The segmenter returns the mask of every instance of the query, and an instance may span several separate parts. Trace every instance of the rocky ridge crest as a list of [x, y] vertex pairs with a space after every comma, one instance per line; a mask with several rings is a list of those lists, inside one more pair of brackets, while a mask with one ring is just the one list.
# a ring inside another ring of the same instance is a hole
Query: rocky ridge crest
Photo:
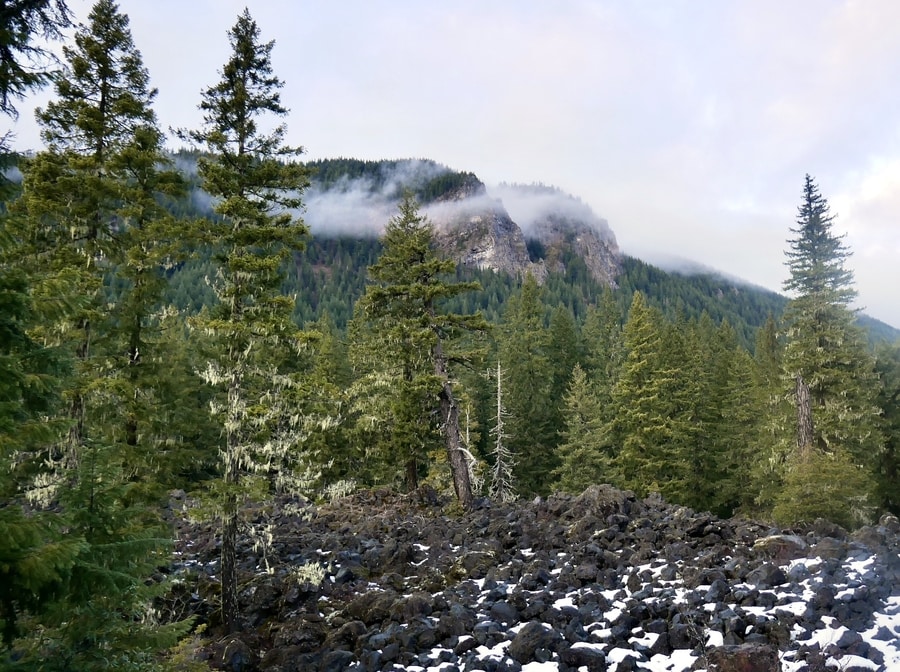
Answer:
[[[485, 185], [473, 175], [466, 183], [443, 194], [425, 208], [430, 220], [434, 223], [439, 247], [460, 264], [520, 276], [530, 273], [541, 283], [549, 272], [565, 273], [567, 255], [573, 255], [583, 260], [594, 280], [604, 285], [614, 287], [616, 277], [620, 271], [621, 257], [614, 235], [606, 223], [575, 199], [554, 190], [543, 189], [536, 195], [533, 187], [504, 187], [501, 192], [523, 204], [523, 212], [528, 212], [528, 222], [514, 221], [501, 198], [489, 196]], [[529, 251], [528, 240], [535, 241], [542, 253], [536, 256]]]

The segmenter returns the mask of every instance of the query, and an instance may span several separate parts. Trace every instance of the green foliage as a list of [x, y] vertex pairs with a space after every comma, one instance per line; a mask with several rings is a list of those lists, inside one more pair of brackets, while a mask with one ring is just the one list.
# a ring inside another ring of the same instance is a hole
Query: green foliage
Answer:
[[783, 296], [763, 289], [741, 284], [713, 274], [693, 274], [669, 273], [637, 259], [625, 256], [622, 261], [623, 273], [617, 278], [619, 303], [622, 308], [627, 308], [634, 291], [640, 291], [648, 304], [656, 307], [669, 319], [680, 317], [697, 319], [705, 312], [716, 325], [726, 319], [736, 331], [739, 342], [746, 348], [752, 348], [757, 328], [763, 325], [768, 315], [780, 315], [787, 301]]
[[564, 401], [563, 417], [565, 425], [558, 448], [560, 464], [555, 471], [558, 487], [569, 492], [580, 493], [589, 485], [608, 482], [611, 457], [607, 449], [603, 432], [603, 414], [598, 397], [594, 392], [586, 374], [580, 365], [576, 363]]
[[18, 0], [13, 2], [4, 2], [0, 9], [0, 25], [4, 26], [0, 34], [0, 113], [16, 118], [17, 112], [14, 101], [23, 99], [28, 92], [41, 88], [49, 81], [51, 74], [47, 68], [50, 52], [45, 43], [50, 40], [59, 40], [62, 36], [62, 30], [70, 26], [70, 13], [65, 0]]
[[312, 175], [312, 188], [322, 191], [364, 187], [372, 194], [377, 194], [390, 199], [401, 199], [405, 191], [409, 191], [419, 204], [427, 204], [452, 191], [483, 189], [483, 186], [473, 173], [452, 171], [448, 168], [430, 160], [386, 160], [370, 161], [346, 158], [313, 160], [306, 164]]
[[876, 367], [881, 383], [877, 404], [878, 408], [882, 409], [882, 432], [885, 441], [883, 450], [877, 458], [875, 469], [875, 476], [877, 483], [877, 503], [881, 509], [900, 515], [900, 344], [896, 343], [892, 345], [883, 344], [876, 349]]
[[[480, 315], [462, 315], [448, 312], [443, 308], [448, 299], [478, 289], [477, 284], [453, 282], [451, 278], [455, 265], [451, 260], [440, 258], [434, 248], [434, 234], [430, 222], [418, 213], [418, 205], [409, 193], [399, 206], [399, 213], [386, 225], [381, 256], [369, 269], [371, 280], [363, 297], [357, 302], [352, 335], [353, 360], [359, 376], [354, 391], [358, 423], [372, 432], [380, 462], [387, 466], [403, 465], [403, 479], [408, 490], [417, 488], [421, 468], [427, 465], [441, 428], [444, 437], [450, 431], [459, 434], [459, 425], [444, 416], [448, 406], [457, 414], [450, 392], [452, 367], [472, 356], [457, 349], [464, 334], [482, 331], [486, 325]], [[459, 474], [452, 455], [448, 456], [456, 479]]]
[[636, 292], [624, 330], [625, 359], [618, 379], [612, 391], [613, 418], [608, 429], [619, 447], [615, 465], [616, 477], [613, 483], [643, 494], [656, 491], [671, 501], [689, 502], [693, 495], [692, 452], [698, 426], [692, 420], [691, 373], [684, 368], [684, 347], [679, 333], [671, 327], [667, 328], [659, 311], [646, 305], [641, 293]]
[[560, 423], [559, 406], [561, 398], [553, 398], [553, 363], [550, 358], [550, 333], [544, 322], [544, 308], [540, 298], [541, 290], [533, 276], [529, 275], [518, 292], [508, 299], [499, 331], [498, 352], [506, 373], [506, 389], [503, 402], [510, 416], [505, 428], [509, 437], [508, 446], [515, 464], [514, 475], [518, 491], [521, 495], [548, 494], [551, 483], [550, 475], [558, 465], [558, 456], [555, 451], [559, 438]]
[[[808, 386], [813, 430], [812, 445], [782, 446], [781, 451], [814, 451], [829, 455], [835, 464], [864, 465], [870, 475], [883, 449], [879, 426], [879, 411], [876, 400], [880, 385], [864, 333], [856, 324], [855, 312], [848, 307], [855, 296], [852, 272], [844, 267], [849, 253], [839, 237], [832, 233], [833, 220], [828, 205], [810, 176], [806, 176], [802, 203], [787, 255], [790, 276], [784, 287], [795, 294], [785, 310], [785, 347], [782, 362], [782, 393], [789, 396], [799, 377]], [[793, 459], [799, 470], [825, 458]], [[849, 497], [844, 501], [847, 507], [855, 507]], [[792, 435], [796, 445], [801, 440], [796, 432]], [[871, 491], [859, 495], [872, 496]]]
[[866, 496], [871, 490], [871, 476], [850, 458], [846, 451], [831, 452], [811, 451], [793, 456], [788, 462], [783, 485], [777, 495], [772, 515], [779, 524], [788, 525], [814, 522], [818, 517], [852, 529], [871, 519], [872, 508]]
[[297, 160], [303, 149], [284, 145], [285, 127], [282, 123], [263, 133], [259, 123], [270, 115], [283, 118], [288, 112], [280, 103], [281, 82], [272, 72], [271, 55], [274, 43], [260, 43], [260, 30], [246, 9], [228, 33], [232, 53], [222, 70], [221, 82], [206, 89], [202, 94], [203, 127], [196, 131], [181, 131], [180, 136], [205, 148], [198, 160], [198, 172], [203, 189], [214, 198], [217, 218], [205, 224], [206, 241], [211, 242], [215, 274], [213, 286], [218, 302], [193, 320], [194, 326], [210, 339], [210, 356], [202, 376], [220, 395], [211, 407], [223, 433], [221, 481], [209, 484], [222, 522], [222, 615], [229, 631], [240, 630], [235, 550], [240, 510], [254, 485], [273, 475], [275, 487], [294, 491], [309, 481], [300, 446], [309, 428], [305, 416], [295, 411], [297, 398], [306, 390], [301, 379], [285, 368], [305, 341], [291, 318], [295, 301], [281, 292], [285, 265], [303, 245], [308, 229], [293, 213], [302, 207], [301, 193], [308, 185], [308, 170]]

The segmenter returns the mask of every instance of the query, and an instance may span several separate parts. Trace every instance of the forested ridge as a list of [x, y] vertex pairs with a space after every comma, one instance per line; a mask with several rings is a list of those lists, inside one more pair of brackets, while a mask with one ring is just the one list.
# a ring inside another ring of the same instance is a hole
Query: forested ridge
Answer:
[[[440, 170], [408, 191], [401, 188], [381, 239], [312, 236], [302, 218], [303, 198], [315, 178], [338, 189], [344, 175], [378, 176], [382, 162], [305, 163], [298, 148], [286, 145], [280, 79], [272, 70], [272, 48], [246, 9], [227, 35], [232, 50], [215, 83], [198, 95], [202, 124], [176, 132], [196, 161], [196, 172], [180, 171], [152, 112], [156, 93], [124, 16], [113, 0], [99, 0], [64, 52], [60, 75], [33, 78], [14, 73], [0, 80], [2, 111], [11, 115], [21, 90], [51, 84], [53, 100], [36, 112], [46, 148], [18, 162], [22, 184], [5, 183], [0, 235], [0, 618], [4, 669], [81, 670], [159, 669], [175, 665], [165, 655], [196, 623], [156, 617], [155, 607], [170, 588], [172, 522], [165, 504], [173, 490], [190, 493], [193, 515], [212, 521], [220, 546], [216, 622], [223, 632], [238, 632], [246, 625], [239, 601], [238, 549], [248, 537], [262, 565], [271, 546], [273, 501], [327, 500], [374, 487], [413, 491], [425, 486], [456, 498], [462, 511], [486, 496], [507, 502], [604, 483], [722, 516], [739, 514], [787, 525], [825, 518], [851, 529], [900, 509], [897, 472], [900, 431], [900, 346], [893, 340], [871, 345], [856, 316], [849, 256], [815, 180], [806, 175], [795, 219], [785, 213], [790, 300], [712, 276], [679, 276], [627, 257], [615, 288], [600, 286], [575, 256], [543, 282], [461, 267], [442, 256], [420, 203], [477, 183], [473, 175]], [[0, 37], [12, 45], [1, 58], [23, 59], [37, 35], [54, 36], [69, 20], [64, 1], [18, 4], [22, 26]]]

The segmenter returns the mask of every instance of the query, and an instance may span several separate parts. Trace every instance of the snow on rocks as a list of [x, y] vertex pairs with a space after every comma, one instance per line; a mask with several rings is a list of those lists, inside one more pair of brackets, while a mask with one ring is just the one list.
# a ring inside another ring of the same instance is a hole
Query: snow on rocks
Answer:
[[[245, 589], [241, 599], [248, 626], [240, 639], [255, 652], [259, 670], [413, 670], [451, 672], [572, 672], [580, 670], [675, 672], [701, 670], [900, 670], [900, 525], [893, 516], [853, 534], [821, 521], [807, 529], [775, 530], [749, 520], [724, 520], [669, 504], [656, 497], [642, 501], [608, 486], [593, 486], [577, 497], [561, 495], [505, 506], [482, 500], [470, 514], [450, 515], [432, 492], [401, 496], [384, 491], [364, 492], [326, 507], [311, 507], [304, 521], [284, 515], [276, 532], [275, 574], [256, 573], [250, 556], [242, 566]], [[192, 548], [211, 548], [211, 544], [193, 544], [180, 559], [185, 584], [205, 585], [204, 568], [216, 566], [209, 557], [191, 557]], [[328, 577], [318, 586], [293, 584], [290, 568], [314, 560], [322, 564]], [[219, 641], [209, 646], [210, 662], [227, 670]], [[217, 626], [213, 609], [196, 609], [214, 632]], [[739, 667], [748, 659], [770, 667]], [[184, 536], [196, 539], [199, 531], [192, 527]]]

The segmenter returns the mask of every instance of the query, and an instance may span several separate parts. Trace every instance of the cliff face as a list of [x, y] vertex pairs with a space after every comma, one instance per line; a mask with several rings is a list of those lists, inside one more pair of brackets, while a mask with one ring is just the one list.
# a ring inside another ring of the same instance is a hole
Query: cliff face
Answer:
[[542, 281], [546, 273], [544, 265], [530, 261], [524, 236], [519, 226], [512, 220], [500, 201], [487, 196], [484, 185], [479, 183], [479, 189], [455, 190], [443, 196], [428, 207], [427, 214], [434, 224], [438, 245], [447, 254], [461, 264], [520, 276], [530, 272]]
[[620, 270], [621, 257], [615, 238], [607, 223], [578, 199], [553, 188], [540, 185], [502, 185], [488, 189], [473, 173], [451, 171], [433, 162], [408, 160], [372, 162], [339, 159], [318, 162], [315, 166], [317, 173], [307, 198], [306, 218], [315, 235], [378, 235], [385, 223], [396, 211], [396, 204], [405, 189], [411, 190], [434, 225], [438, 244], [447, 255], [461, 264], [522, 277], [529, 272], [541, 283], [549, 273], [565, 273], [569, 264], [581, 259], [597, 282], [613, 287]]
[[551, 214], [537, 221], [532, 230], [532, 235], [547, 249], [546, 264], [551, 272], [566, 273], [565, 256], [572, 255], [582, 259], [595, 280], [610, 287], [616, 287], [616, 278], [621, 271], [621, 254], [614, 237], [605, 237], [595, 228], [585, 221]]
[[[567, 261], [575, 257], [582, 259], [595, 280], [608, 286], [615, 286], [615, 279], [620, 270], [620, 253], [613, 234], [604, 221], [578, 201], [555, 190], [539, 187], [502, 187], [498, 189], [500, 199], [488, 193], [483, 184], [473, 177], [471, 183], [447, 192], [428, 206], [427, 213], [434, 225], [439, 246], [458, 263], [520, 276], [530, 273], [540, 282], [544, 280], [548, 272], [565, 273]], [[508, 199], [522, 217], [511, 216], [506, 206]]]

